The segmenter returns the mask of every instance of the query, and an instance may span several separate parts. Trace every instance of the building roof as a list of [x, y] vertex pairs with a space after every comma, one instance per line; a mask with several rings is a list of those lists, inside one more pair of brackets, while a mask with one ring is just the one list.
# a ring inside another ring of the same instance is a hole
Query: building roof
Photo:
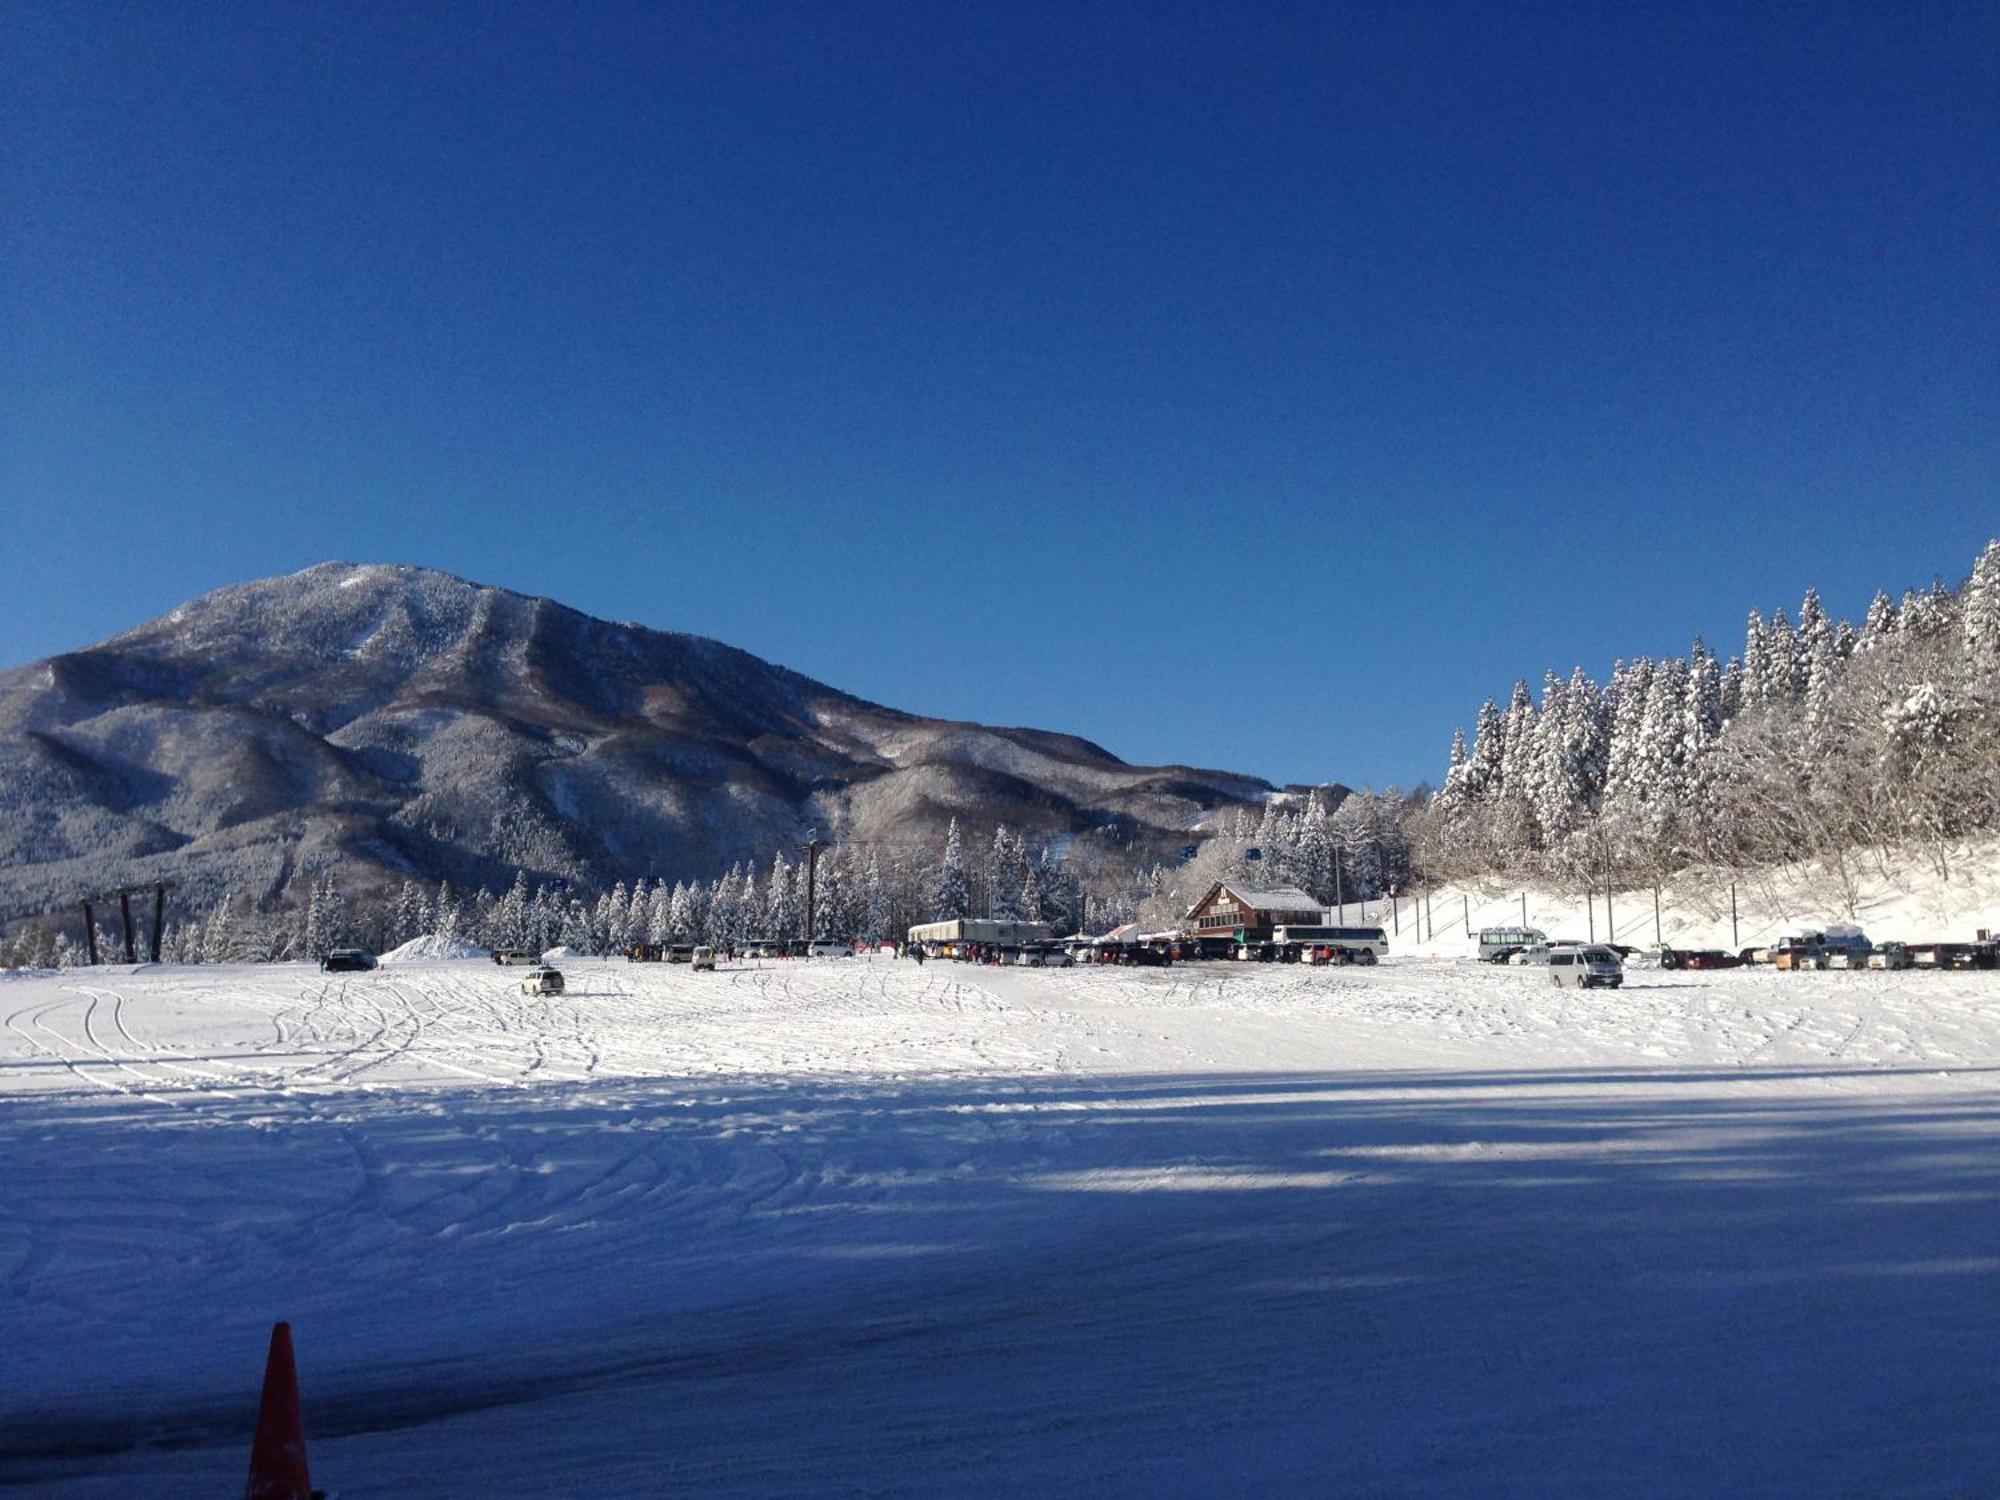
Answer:
[[1285, 886], [1263, 889], [1254, 889], [1231, 882], [1220, 882], [1209, 888], [1185, 915], [1190, 916], [1211, 900], [1220, 891], [1226, 891], [1243, 907], [1253, 910], [1303, 911], [1319, 912], [1325, 910], [1324, 905], [1296, 886]]
[[1226, 882], [1222, 886], [1242, 905], [1251, 909], [1322, 910], [1322, 904], [1296, 886], [1283, 886], [1258, 890], [1249, 889]]

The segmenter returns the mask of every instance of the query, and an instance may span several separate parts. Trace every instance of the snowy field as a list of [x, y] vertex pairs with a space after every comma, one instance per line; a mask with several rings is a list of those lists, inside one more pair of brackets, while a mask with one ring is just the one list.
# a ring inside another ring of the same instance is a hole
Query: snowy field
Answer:
[[763, 1494], [2000, 1495], [2000, 974], [1633, 973], [1623, 992], [1557, 992], [1541, 972], [1412, 959], [1358, 972], [1215, 964], [1164, 970], [999, 971], [878, 959], [792, 962], [698, 976], [678, 967], [572, 963], [568, 997], [528, 1000], [513, 973], [473, 960], [326, 977], [301, 966], [76, 971], [0, 982], [0, 1485], [43, 1496], [239, 1493], [270, 1322], [295, 1324], [315, 1480], [341, 1497]]

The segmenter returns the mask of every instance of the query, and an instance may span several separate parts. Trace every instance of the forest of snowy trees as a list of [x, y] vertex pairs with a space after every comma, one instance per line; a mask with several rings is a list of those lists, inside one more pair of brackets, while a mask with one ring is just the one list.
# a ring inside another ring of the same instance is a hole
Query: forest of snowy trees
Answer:
[[[332, 948], [357, 945], [384, 952], [418, 936], [463, 939], [484, 948], [542, 952], [559, 945], [584, 954], [621, 953], [640, 944], [697, 943], [736, 946], [750, 940], [811, 937], [876, 942], [900, 936], [910, 924], [943, 916], [990, 914], [1048, 921], [1058, 933], [1076, 931], [1084, 906], [1075, 871], [1002, 824], [971, 854], [954, 821], [942, 847], [834, 845], [821, 850], [815, 870], [812, 933], [807, 933], [805, 863], [782, 852], [757, 869], [738, 865], [713, 881], [668, 883], [639, 879], [593, 895], [518, 874], [509, 890], [464, 892], [407, 881], [389, 900], [352, 901], [341, 892], [337, 867], [321, 871], [302, 889], [296, 903], [270, 912], [231, 892], [210, 910], [168, 923], [161, 956], [171, 962], [240, 962], [322, 958]], [[87, 946], [63, 924], [34, 923], [0, 948], [0, 961], [12, 967], [66, 967], [82, 961]], [[119, 951], [114, 927], [99, 919], [99, 952]]]
[[1809, 589], [1796, 616], [1751, 612], [1742, 654], [1721, 663], [1698, 639], [1687, 657], [1620, 662], [1604, 684], [1581, 672], [1546, 675], [1538, 700], [1521, 681], [1507, 704], [1485, 703], [1470, 747], [1458, 733], [1443, 788], [1412, 826], [1418, 860], [1433, 880], [1506, 875], [1571, 888], [1643, 884], [1696, 865], [1736, 869], [1782, 860], [1811, 859], [1838, 873], [1869, 853], [1915, 847], [1945, 873], [1962, 841], [2000, 823], [2000, 542], [1988, 544], [1962, 588], [1877, 595], [1861, 625], [1832, 620]]

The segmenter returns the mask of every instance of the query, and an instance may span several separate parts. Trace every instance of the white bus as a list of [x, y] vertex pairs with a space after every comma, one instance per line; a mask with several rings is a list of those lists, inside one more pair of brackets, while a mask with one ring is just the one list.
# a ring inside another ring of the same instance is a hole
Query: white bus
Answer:
[[1487, 928], [1478, 933], [1478, 958], [1484, 962], [1506, 963], [1519, 950], [1547, 944], [1547, 936], [1541, 930], [1523, 926]]
[[1296, 953], [1287, 950], [1302, 950], [1315, 947], [1339, 947], [1351, 950], [1366, 950], [1378, 958], [1385, 957], [1389, 947], [1387, 935], [1381, 927], [1306, 925], [1287, 925], [1274, 928], [1272, 941], [1282, 959], [1296, 957]]

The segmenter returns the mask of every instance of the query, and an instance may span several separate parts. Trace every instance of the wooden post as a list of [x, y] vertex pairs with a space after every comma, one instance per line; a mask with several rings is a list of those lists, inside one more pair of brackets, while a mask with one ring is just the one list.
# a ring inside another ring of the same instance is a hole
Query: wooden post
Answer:
[[124, 961], [129, 964], [136, 964], [136, 958], [129, 891], [121, 890], [119, 894], [121, 913]]
[[1662, 942], [1660, 903], [1660, 889], [1657, 881], [1654, 888], [1655, 926], [1656, 945]]
[[1525, 892], [1522, 892], [1520, 897], [1521, 923], [1522, 928], [1526, 929], [1528, 921], [1527, 916], [1527, 909]]
[[1400, 929], [1399, 898], [1397, 892], [1392, 888], [1391, 892], [1392, 902], [1392, 935], [1400, 936]]
[[159, 963], [161, 958], [162, 937], [164, 910], [165, 884], [156, 884], [153, 920], [150, 941], [150, 961], [155, 964]]
[[1345, 906], [1339, 846], [1334, 847], [1334, 859], [1336, 883], [1336, 901], [1339, 913], [1336, 919], [1336, 925], [1345, 925], [1344, 910]]
[[1469, 923], [1469, 893], [1462, 893], [1462, 918], [1466, 938], [1470, 939], [1472, 932]]
[[97, 966], [100, 962], [96, 938], [93, 909], [91, 903], [87, 900], [82, 903], [88, 958], [91, 966]]
[[822, 846], [815, 831], [809, 833], [807, 840], [798, 846], [807, 854], [806, 927], [805, 938], [809, 945], [815, 936], [816, 875], [817, 854]]
[[1739, 943], [1736, 883], [1732, 880], [1730, 884], [1732, 932], [1732, 949]]

